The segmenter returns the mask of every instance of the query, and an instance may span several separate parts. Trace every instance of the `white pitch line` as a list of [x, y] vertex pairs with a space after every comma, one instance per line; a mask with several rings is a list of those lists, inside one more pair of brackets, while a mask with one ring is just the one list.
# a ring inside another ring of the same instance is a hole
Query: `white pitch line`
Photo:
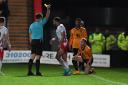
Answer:
[[118, 85], [128, 85], [128, 84], [125, 83], [112, 81], [104, 78], [100, 76], [95, 75], [91, 74], [93, 75], [89, 75], [97, 79], [107, 82], [112, 83]]

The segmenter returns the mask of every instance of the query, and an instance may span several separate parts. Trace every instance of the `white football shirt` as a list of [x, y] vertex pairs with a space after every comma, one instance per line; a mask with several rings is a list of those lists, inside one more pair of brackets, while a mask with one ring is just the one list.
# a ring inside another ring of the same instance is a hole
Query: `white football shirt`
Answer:
[[59, 41], [61, 40], [62, 36], [61, 34], [64, 32], [65, 32], [65, 38], [67, 39], [66, 29], [65, 28], [63, 24], [59, 24], [61, 25], [57, 26], [56, 33], [57, 37]]

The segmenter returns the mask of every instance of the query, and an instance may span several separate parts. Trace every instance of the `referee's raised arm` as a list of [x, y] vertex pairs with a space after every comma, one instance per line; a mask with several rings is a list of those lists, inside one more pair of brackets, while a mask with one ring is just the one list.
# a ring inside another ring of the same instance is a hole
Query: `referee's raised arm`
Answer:
[[50, 15], [50, 9], [51, 5], [47, 5], [46, 8], [47, 6], [47, 12], [45, 17], [43, 17], [42, 13], [37, 13], [35, 17], [36, 17], [36, 20], [30, 25], [29, 30], [29, 37], [31, 48], [31, 56], [28, 63], [28, 71], [27, 75], [29, 76], [33, 76], [34, 74], [32, 71], [33, 62], [36, 58], [36, 76], [42, 76], [41, 72], [40, 71], [40, 59], [42, 55], [43, 47], [43, 35], [44, 33], [43, 32], [44, 26], [47, 22]]
[[47, 10], [45, 18], [48, 19], [50, 15], [50, 11], [51, 5], [49, 5], [51, 4], [47, 5]]

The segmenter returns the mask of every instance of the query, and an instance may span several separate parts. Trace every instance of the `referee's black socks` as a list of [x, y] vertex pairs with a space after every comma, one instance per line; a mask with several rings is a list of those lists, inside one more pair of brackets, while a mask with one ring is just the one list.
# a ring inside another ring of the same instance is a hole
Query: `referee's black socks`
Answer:
[[36, 73], [41, 73], [39, 72], [40, 68], [40, 60], [36, 60]]
[[33, 61], [34, 60], [30, 59], [28, 65], [28, 72], [31, 73], [32, 71], [31, 72], [32, 69]]

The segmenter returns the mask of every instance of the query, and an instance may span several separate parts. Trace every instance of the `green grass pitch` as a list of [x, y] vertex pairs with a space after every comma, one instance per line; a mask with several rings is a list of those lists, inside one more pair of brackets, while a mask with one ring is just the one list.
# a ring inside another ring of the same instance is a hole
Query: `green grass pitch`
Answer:
[[[2, 69], [5, 74], [5, 76], [0, 76], [0, 85], [128, 85], [128, 68], [95, 68], [96, 72], [96, 74], [90, 75], [83, 75], [85, 74], [78, 75], [66, 76], [62, 76], [63, 74], [63, 70], [61, 66], [55, 65], [41, 65], [41, 72], [45, 75], [41, 77], [34, 76], [30, 77], [26, 76], [27, 70], [27, 64], [4, 64]], [[35, 65], [33, 70], [34, 72], [35, 70]]]

